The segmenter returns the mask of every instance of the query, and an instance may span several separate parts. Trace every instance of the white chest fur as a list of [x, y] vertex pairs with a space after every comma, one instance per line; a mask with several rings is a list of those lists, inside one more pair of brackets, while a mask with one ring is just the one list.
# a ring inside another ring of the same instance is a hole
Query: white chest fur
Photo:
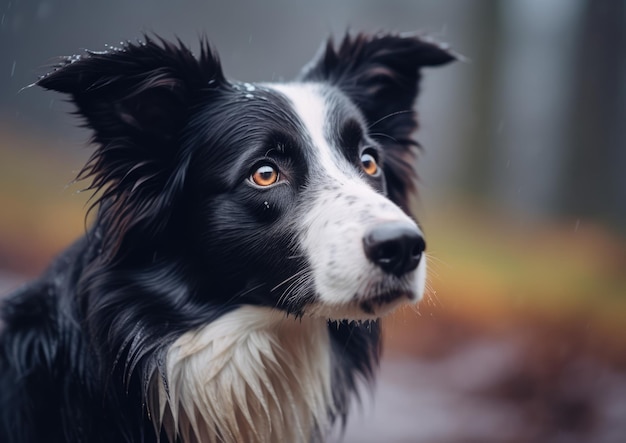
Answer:
[[199, 329], [186, 333], [173, 343], [167, 354], [166, 382], [159, 376], [152, 387], [150, 410], [157, 429], [163, 426], [172, 442], [176, 434], [184, 443], [227, 442], [308, 442], [315, 433], [327, 429], [328, 413], [332, 408], [330, 348], [327, 326], [324, 320], [311, 318], [295, 319], [275, 310], [256, 307], [242, 307]]

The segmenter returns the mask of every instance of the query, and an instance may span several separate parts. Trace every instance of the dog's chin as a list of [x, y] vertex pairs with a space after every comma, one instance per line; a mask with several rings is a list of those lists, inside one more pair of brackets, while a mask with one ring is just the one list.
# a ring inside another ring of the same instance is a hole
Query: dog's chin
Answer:
[[402, 306], [416, 304], [421, 298], [418, 294], [412, 291], [400, 290], [394, 290], [384, 293], [378, 294], [373, 296], [360, 298], [348, 303], [337, 304], [320, 302], [310, 305], [307, 310], [307, 314], [313, 317], [322, 318], [333, 321], [337, 321], [348, 320], [353, 321], [372, 320], [380, 318], [390, 314]]

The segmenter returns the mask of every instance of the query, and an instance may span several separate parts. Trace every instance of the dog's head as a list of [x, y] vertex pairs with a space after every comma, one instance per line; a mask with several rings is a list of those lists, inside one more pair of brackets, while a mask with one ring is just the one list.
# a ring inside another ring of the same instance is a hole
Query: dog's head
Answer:
[[376, 318], [403, 303], [417, 301], [423, 292], [425, 276], [424, 238], [409, 212], [409, 195], [414, 191], [416, 142], [411, 137], [417, 126], [414, 104], [418, 92], [421, 67], [443, 65], [455, 57], [445, 48], [416, 36], [385, 35], [345, 37], [337, 47], [331, 41], [293, 83], [240, 83], [226, 80], [215, 52], [205, 42], [197, 59], [184, 45], [152, 40], [104, 52], [87, 52], [84, 56], [67, 58], [37, 84], [70, 95], [93, 132], [96, 150], [80, 176], [91, 178], [100, 206], [96, 225], [103, 242], [102, 262], [127, 268], [168, 262], [187, 278], [188, 298], [204, 304], [257, 304], [277, 307], [298, 315], [312, 315], [335, 319]]

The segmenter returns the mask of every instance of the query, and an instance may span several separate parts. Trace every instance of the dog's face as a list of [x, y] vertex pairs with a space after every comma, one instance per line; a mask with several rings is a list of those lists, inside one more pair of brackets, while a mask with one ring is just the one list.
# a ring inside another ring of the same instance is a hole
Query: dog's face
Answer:
[[107, 261], [122, 261], [129, 256], [173, 255], [195, 282], [201, 303], [257, 304], [277, 307], [291, 313], [337, 319], [376, 318], [403, 303], [418, 301], [424, 289], [426, 269], [425, 242], [416, 222], [407, 214], [409, 197], [414, 185], [415, 144], [410, 135], [417, 126], [413, 110], [421, 67], [443, 64], [454, 58], [447, 50], [417, 37], [386, 36], [345, 38], [337, 50], [330, 43], [296, 82], [284, 84], [251, 84], [226, 81], [215, 56], [205, 45], [198, 61], [186, 49], [163, 42], [132, 45], [111, 53], [88, 53], [87, 57], [68, 62], [38, 82], [44, 87], [70, 93], [95, 133], [96, 151], [83, 175], [93, 176], [95, 188], [104, 189], [100, 215]]
[[362, 318], [382, 315], [402, 302], [417, 301], [423, 289], [425, 274], [424, 243], [417, 225], [399, 207], [387, 198], [384, 166], [385, 150], [370, 136], [365, 117], [340, 89], [320, 82], [284, 84], [235, 84], [220, 93], [221, 97], [208, 101], [192, 119], [190, 135], [197, 145], [189, 176], [193, 188], [206, 190], [206, 195], [197, 197], [191, 217], [198, 223], [192, 232], [204, 232], [198, 251], [208, 268], [234, 281], [245, 279], [264, 286], [251, 292], [264, 292], [263, 301], [290, 311], [334, 318]]

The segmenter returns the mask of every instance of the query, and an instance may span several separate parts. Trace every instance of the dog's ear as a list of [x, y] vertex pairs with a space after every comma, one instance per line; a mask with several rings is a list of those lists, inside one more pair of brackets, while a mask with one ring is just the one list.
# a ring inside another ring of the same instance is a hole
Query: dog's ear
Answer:
[[361, 34], [354, 36], [346, 35], [337, 47], [330, 39], [318, 56], [303, 69], [300, 79], [304, 81], [326, 82], [339, 88], [360, 108], [367, 122], [370, 135], [384, 146], [384, 169], [390, 198], [408, 212], [409, 194], [415, 190], [416, 173], [415, 168], [417, 145], [411, 134], [417, 129], [417, 116], [414, 109], [415, 100], [418, 94], [422, 68], [442, 65], [455, 60], [456, 55], [443, 46], [417, 36], [382, 34], [372, 36]]
[[93, 141], [96, 145], [96, 150], [77, 178], [92, 178], [91, 189], [97, 192], [96, 203], [101, 203], [100, 216], [106, 231], [103, 236], [110, 251], [116, 251], [130, 230], [143, 234], [155, 236], [168, 220], [175, 194], [182, 190], [188, 157], [180, 145], [181, 134], [191, 108], [198, 97], [210, 93], [226, 83], [217, 57], [204, 39], [198, 59], [182, 44], [146, 38], [145, 42], [125, 44], [121, 47], [102, 52], [86, 51], [84, 55], [63, 58], [53, 71], [39, 79], [36, 84], [45, 88], [68, 94], [77, 107], [77, 113], [85, 119], [85, 125], [93, 130]]

